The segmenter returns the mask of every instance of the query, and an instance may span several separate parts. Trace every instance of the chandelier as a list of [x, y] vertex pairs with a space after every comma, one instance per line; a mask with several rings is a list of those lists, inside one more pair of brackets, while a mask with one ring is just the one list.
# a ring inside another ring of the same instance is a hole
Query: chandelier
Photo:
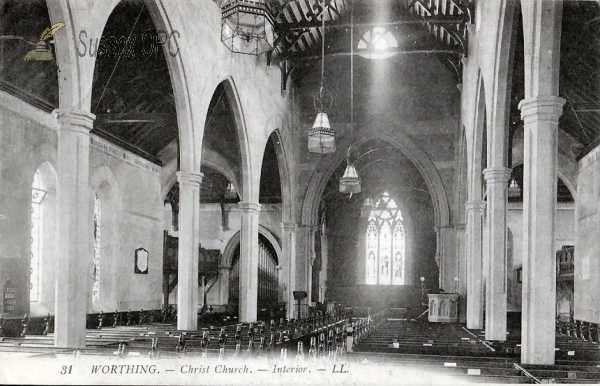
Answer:
[[222, 8], [221, 40], [232, 52], [245, 54], [256, 55], [272, 50], [274, 39], [273, 27], [274, 23], [272, 15], [268, 7], [267, 0], [228, 0]]
[[333, 103], [333, 98], [331, 92], [324, 87], [324, 63], [325, 31], [324, 18], [325, 12], [321, 12], [322, 22], [322, 47], [321, 70], [321, 82], [319, 88], [315, 94], [313, 99], [316, 112], [316, 117], [313, 126], [309, 131], [308, 136], [308, 151], [314, 153], [327, 154], [335, 152], [336, 148], [335, 141], [335, 130], [331, 127], [328, 116], [328, 113]]

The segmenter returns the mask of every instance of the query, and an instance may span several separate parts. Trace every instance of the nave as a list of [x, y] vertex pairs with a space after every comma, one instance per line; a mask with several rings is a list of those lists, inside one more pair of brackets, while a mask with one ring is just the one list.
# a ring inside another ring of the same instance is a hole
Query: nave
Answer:
[[[554, 365], [520, 364], [520, 339], [517, 326], [508, 329], [509, 339], [502, 344], [486, 341], [484, 331], [467, 329], [464, 325], [432, 323], [422, 319], [410, 319], [405, 308], [390, 308], [371, 315], [372, 310], [363, 308], [349, 309], [338, 308], [335, 313], [297, 320], [261, 321], [254, 323], [233, 323], [227, 319], [212, 319], [213, 324], [201, 325], [198, 331], [178, 331], [167, 316], [151, 312], [135, 317], [128, 313], [122, 322], [101, 324], [110, 321], [101, 317], [96, 321], [100, 324], [86, 330], [86, 348], [74, 350], [54, 348], [52, 320], [46, 320], [46, 328], [40, 335], [23, 330], [18, 337], [0, 336], [0, 358], [55, 359], [76, 363], [77, 358], [100, 359], [97, 363], [114, 363], [127, 365], [140, 358], [156, 363], [163, 359], [171, 359], [182, 365], [180, 371], [185, 374], [203, 368], [191, 366], [184, 363], [201, 363], [204, 367], [221, 365], [218, 369], [233, 368], [241, 361], [267, 369], [285, 368], [282, 372], [300, 372], [313, 366], [317, 368], [343, 365], [352, 370], [368, 368], [380, 372], [390, 368], [407, 376], [434, 377], [437, 382], [488, 383], [549, 383], [594, 384], [600, 382], [600, 350], [597, 333], [585, 337], [573, 327], [573, 331], [557, 329], [556, 361]], [[0, 327], [0, 335], [5, 335], [4, 329]], [[106, 362], [110, 357], [119, 360]], [[25, 330], [31, 327], [23, 323]]]

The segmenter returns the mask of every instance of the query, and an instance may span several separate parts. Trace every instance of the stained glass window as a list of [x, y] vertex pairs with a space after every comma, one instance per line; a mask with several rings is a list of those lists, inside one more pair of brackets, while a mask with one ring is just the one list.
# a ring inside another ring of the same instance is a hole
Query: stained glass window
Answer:
[[46, 195], [39, 171], [35, 172], [32, 186], [31, 207], [31, 234], [30, 241], [31, 245], [30, 278], [30, 302], [39, 302], [41, 293], [41, 274], [40, 276], [42, 261], [43, 223], [43, 211], [42, 202]]
[[102, 228], [101, 223], [101, 199], [97, 193], [94, 198], [94, 242], [93, 246], [94, 250], [93, 257], [93, 263], [92, 280], [93, 278], [92, 297], [93, 301], [95, 302], [99, 301], [100, 277], [100, 268], [101, 246], [101, 232]]
[[371, 285], [403, 285], [405, 281], [405, 233], [402, 215], [395, 201], [385, 192], [377, 201], [369, 215], [366, 233], [366, 256], [365, 283]]

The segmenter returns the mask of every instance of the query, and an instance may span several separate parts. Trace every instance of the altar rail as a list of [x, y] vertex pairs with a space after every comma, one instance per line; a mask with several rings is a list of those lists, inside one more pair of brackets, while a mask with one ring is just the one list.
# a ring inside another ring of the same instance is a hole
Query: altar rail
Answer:
[[596, 323], [586, 322], [587, 321], [576, 320], [571, 316], [566, 322], [559, 317], [556, 318], [556, 330], [557, 334], [575, 338], [582, 341], [592, 342], [598, 344], [600, 343], [600, 325]]

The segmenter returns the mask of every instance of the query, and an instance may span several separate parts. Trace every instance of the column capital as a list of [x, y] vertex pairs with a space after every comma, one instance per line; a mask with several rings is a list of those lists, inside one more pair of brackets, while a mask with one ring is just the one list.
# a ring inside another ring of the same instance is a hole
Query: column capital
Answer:
[[521, 117], [525, 124], [542, 121], [555, 123], [558, 124], [559, 119], [562, 114], [564, 104], [566, 103], [566, 100], [560, 97], [551, 95], [546, 95], [544, 96], [539, 96], [532, 98], [527, 98], [520, 101], [518, 106], [521, 111]]
[[249, 202], [239, 202], [238, 204], [238, 208], [242, 211], [250, 213], [251, 212], [259, 213], [261, 209], [261, 205], [257, 203]]
[[55, 109], [52, 114], [57, 119], [59, 131], [66, 131], [79, 132], [84, 134], [88, 134], [92, 130], [94, 121], [96, 117], [95, 115], [89, 112], [81, 110]]
[[297, 224], [295, 223], [289, 223], [283, 222], [281, 223], [282, 231], [285, 232], [292, 232], [296, 230], [297, 226]]
[[508, 168], [502, 167], [491, 167], [493, 168], [488, 168], [483, 171], [484, 179], [488, 185], [498, 183], [507, 184], [509, 179], [510, 179], [512, 170]]
[[483, 212], [486, 208], [487, 207], [487, 203], [485, 201], [481, 200], [475, 200], [473, 201], [467, 201], [465, 205], [466, 211], [475, 211], [473, 212], [479, 211]]
[[305, 229], [309, 231], [314, 232], [318, 231], [320, 227], [318, 225], [314, 225], [303, 224], [299, 225], [298, 224], [297, 228]]
[[453, 225], [446, 225], [442, 226], [434, 226], [434, 230], [436, 234], [437, 237], [439, 237], [443, 238], [448, 237], [448, 233], [450, 232], [454, 232], [455, 230], [455, 226]]
[[175, 174], [177, 175], [177, 180], [180, 185], [185, 185], [193, 187], [198, 187], [201, 185], [204, 174], [200, 172], [193, 172], [179, 171]]

